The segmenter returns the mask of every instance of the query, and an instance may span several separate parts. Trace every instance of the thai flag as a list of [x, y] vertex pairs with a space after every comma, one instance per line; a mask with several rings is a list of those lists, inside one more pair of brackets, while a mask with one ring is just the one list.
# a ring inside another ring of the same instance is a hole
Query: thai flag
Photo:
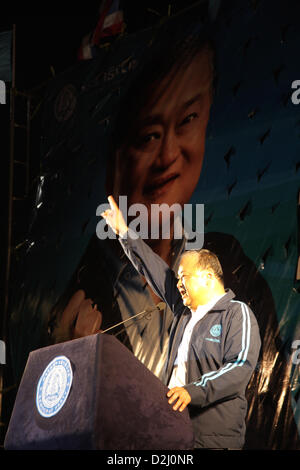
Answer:
[[120, 6], [120, 0], [103, 0], [103, 1], [99, 10], [99, 19], [97, 24], [95, 30], [83, 38], [78, 54], [78, 59], [81, 60], [91, 59], [96, 56], [98, 47], [102, 39], [117, 35], [123, 32], [124, 25], [123, 12]]

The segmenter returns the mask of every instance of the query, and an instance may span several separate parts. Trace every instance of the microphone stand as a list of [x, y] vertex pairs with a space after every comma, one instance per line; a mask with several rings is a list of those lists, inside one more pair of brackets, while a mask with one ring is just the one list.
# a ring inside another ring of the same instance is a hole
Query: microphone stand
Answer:
[[118, 326], [119, 326], [138, 317], [142, 315], [146, 315], [153, 312], [154, 311], [159, 310], [157, 311], [162, 311], [164, 307], [165, 303], [161, 302], [153, 308], [144, 310], [141, 312], [135, 315], [108, 328], [105, 330], [99, 332], [102, 333], [102, 334], [115, 328]]

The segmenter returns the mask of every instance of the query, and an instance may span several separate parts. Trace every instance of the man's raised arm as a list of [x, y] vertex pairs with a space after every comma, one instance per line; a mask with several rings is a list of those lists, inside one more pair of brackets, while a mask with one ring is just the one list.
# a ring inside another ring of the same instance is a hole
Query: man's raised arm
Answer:
[[119, 240], [126, 254], [134, 266], [141, 275], [145, 277], [147, 281], [157, 295], [168, 304], [173, 312], [177, 313], [181, 312], [184, 307], [180, 294], [177, 288], [177, 281], [174, 273], [166, 263], [140, 238], [127, 225], [121, 211], [112, 196], [108, 196], [108, 200], [111, 208], [105, 211], [101, 215], [114, 232], [120, 237]]

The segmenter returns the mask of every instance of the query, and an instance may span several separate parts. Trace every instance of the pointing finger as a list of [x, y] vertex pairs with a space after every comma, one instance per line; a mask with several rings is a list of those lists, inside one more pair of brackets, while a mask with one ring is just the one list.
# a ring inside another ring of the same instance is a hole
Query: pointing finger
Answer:
[[113, 196], [109, 195], [111, 196], [108, 196], [108, 200], [111, 208], [113, 210], [117, 210], [118, 212], [119, 208], [114, 199]]

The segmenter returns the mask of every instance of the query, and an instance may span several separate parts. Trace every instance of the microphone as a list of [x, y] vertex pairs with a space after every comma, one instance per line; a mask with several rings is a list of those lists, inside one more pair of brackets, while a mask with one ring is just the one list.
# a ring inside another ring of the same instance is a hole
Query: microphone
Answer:
[[135, 315], [108, 328], [102, 331], [99, 332], [102, 333], [102, 334], [115, 328], [120, 325], [124, 324], [129, 321], [142, 315], [147, 316], [148, 314], [158, 310], [159, 311], [163, 311], [165, 307], [165, 303], [163, 302], [159, 302], [154, 308], [150, 309], [143, 310], [143, 311]]

